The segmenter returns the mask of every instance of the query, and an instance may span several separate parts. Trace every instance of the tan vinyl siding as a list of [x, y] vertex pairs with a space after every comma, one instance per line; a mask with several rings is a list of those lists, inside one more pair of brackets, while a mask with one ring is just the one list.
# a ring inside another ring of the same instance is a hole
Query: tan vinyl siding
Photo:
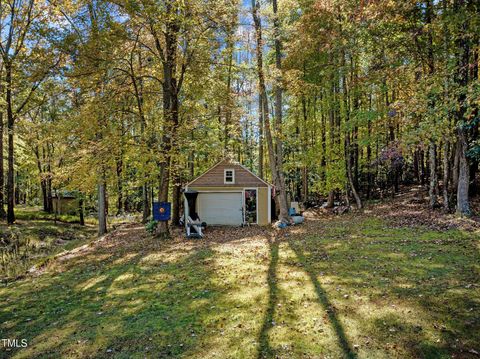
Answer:
[[[225, 160], [221, 162], [189, 184], [189, 188], [207, 186], [209, 187], [214, 186], [230, 188], [259, 187], [267, 187], [267, 184], [239, 165], [234, 163], [231, 163]], [[227, 169], [231, 169], [235, 170], [235, 184], [224, 184], [224, 171]]]
[[[233, 163], [228, 160], [223, 160], [202, 175], [191, 182], [186, 186], [188, 190], [192, 190], [200, 192], [242, 192], [242, 197], [245, 189], [257, 189], [257, 223], [260, 225], [268, 225], [269, 217], [269, 185], [249, 171], [237, 163]], [[230, 169], [235, 171], [234, 177], [235, 179], [235, 184], [225, 184], [224, 181], [225, 170]]]
[[189, 190], [200, 191], [208, 191], [212, 192], [219, 191], [226, 191], [241, 192], [243, 189], [243, 187], [239, 188], [240, 187], [232, 187], [228, 185], [222, 186], [205, 186], [189, 185], [188, 188]]
[[258, 188], [257, 198], [258, 212], [257, 211], [258, 219], [258, 224], [261, 225], [267, 225], [268, 223], [268, 187], [266, 188]]

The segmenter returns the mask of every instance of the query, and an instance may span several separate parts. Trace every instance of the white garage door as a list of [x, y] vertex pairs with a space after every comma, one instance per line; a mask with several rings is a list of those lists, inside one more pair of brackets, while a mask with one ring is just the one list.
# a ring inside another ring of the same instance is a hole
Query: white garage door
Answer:
[[197, 202], [198, 208], [198, 213], [202, 221], [206, 222], [209, 225], [240, 225], [243, 223], [242, 202], [242, 192], [234, 193], [219, 192], [215, 193], [211, 193], [199, 193]]

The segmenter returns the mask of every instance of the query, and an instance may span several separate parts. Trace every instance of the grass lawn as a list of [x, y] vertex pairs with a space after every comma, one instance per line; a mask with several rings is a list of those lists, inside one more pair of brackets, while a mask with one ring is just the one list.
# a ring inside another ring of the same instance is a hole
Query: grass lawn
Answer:
[[28, 348], [0, 352], [5, 357], [23, 358], [46, 357], [162, 358], [168, 357], [211, 358], [343, 358], [477, 358], [480, 352], [480, 242], [477, 234], [456, 229], [438, 231], [421, 227], [397, 228], [385, 221], [368, 215], [347, 215], [307, 221], [304, 225], [277, 232], [266, 228], [231, 229], [208, 229], [206, 240], [185, 240], [181, 238], [165, 241], [150, 238], [139, 225], [125, 226], [105, 239], [56, 260], [45, 273], [0, 287], [0, 330], [2, 338], [27, 338]]
[[87, 243], [95, 237], [96, 227], [89, 223], [85, 226], [77, 225], [78, 217], [61, 215], [55, 223], [54, 215], [43, 212], [36, 208], [26, 208], [18, 207], [15, 212], [17, 219], [15, 225], [7, 226], [5, 222], [0, 222], [0, 279], [9, 281], [25, 274], [27, 270], [33, 266], [46, 266], [56, 255]]
[[[4, 222], [0, 222], [0, 281], [10, 281], [23, 276], [32, 266], [43, 267], [50, 264], [51, 260], [57, 255], [88, 243], [95, 238], [97, 231], [97, 219], [91, 216], [85, 217], [85, 226], [80, 225], [78, 216], [65, 214], [59, 215], [44, 212], [38, 207], [20, 207], [15, 208], [16, 221], [14, 225], [9, 226]], [[115, 228], [122, 224], [138, 221], [138, 216], [130, 215], [122, 216], [109, 216], [108, 221], [110, 227]]]

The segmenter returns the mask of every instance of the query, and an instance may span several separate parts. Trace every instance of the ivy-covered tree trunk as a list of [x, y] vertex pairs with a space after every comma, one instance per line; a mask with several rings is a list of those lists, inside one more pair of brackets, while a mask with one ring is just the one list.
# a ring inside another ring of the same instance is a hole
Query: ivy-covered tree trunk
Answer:
[[[155, 30], [153, 32], [158, 53], [162, 59], [163, 73], [163, 81], [162, 85], [163, 91], [163, 133], [161, 146], [160, 177], [159, 193], [158, 198], [159, 202], [168, 202], [172, 160], [172, 150], [174, 150], [174, 138], [176, 135], [175, 131], [178, 124], [178, 94], [179, 88], [176, 76], [178, 36], [179, 28], [176, 18], [176, 9], [173, 2], [167, 2], [166, 10], [169, 15], [165, 25], [164, 38], [164, 51]], [[162, 237], [169, 237], [168, 221], [161, 221], [157, 228], [157, 234]]]

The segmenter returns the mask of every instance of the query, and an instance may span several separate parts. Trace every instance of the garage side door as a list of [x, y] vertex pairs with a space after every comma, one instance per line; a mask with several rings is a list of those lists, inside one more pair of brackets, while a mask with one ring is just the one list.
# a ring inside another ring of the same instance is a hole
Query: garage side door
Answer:
[[198, 206], [198, 213], [202, 221], [206, 222], [209, 225], [240, 225], [243, 223], [242, 202], [242, 193], [231, 193], [219, 192], [217, 193], [200, 193], [197, 200]]

